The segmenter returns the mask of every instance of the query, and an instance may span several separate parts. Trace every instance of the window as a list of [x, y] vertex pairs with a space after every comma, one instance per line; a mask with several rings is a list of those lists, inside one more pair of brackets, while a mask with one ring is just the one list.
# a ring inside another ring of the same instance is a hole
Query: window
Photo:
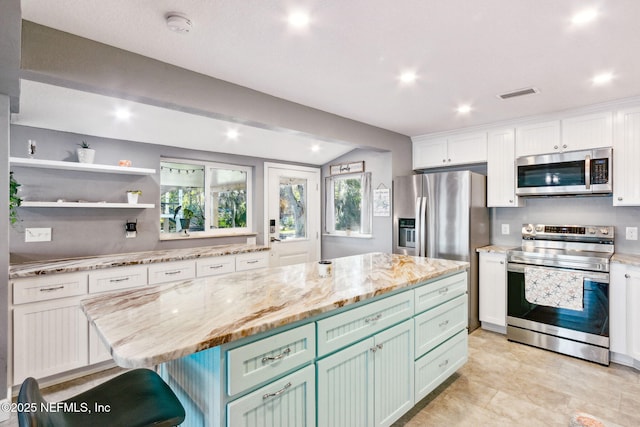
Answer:
[[160, 227], [161, 239], [179, 238], [187, 235], [197, 237], [206, 237], [248, 233], [252, 232], [251, 225], [252, 212], [251, 207], [251, 167], [195, 161], [163, 160], [161, 164]]
[[372, 212], [371, 207], [371, 172], [358, 174], [350, 174], [327, 177], [325, 181], [326, 210], [325, 227], [325, 232], [329, 234], [356, 237], [371, 237]]

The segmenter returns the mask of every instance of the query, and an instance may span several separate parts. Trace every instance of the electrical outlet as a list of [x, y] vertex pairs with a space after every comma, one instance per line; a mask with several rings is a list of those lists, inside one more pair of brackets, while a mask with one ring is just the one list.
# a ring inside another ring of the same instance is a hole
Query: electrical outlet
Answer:
[[25, 242], [44, 242], [51, 241], [51, 228], [25, 228]]
[[510, 234], [510, 228], [509, 224], [502, 224], [501, 227], [501, 231], [503, 235], [507, 235]]
[[638, 228], [636, 227], [626, 227], [626, 240], [638, 240]]

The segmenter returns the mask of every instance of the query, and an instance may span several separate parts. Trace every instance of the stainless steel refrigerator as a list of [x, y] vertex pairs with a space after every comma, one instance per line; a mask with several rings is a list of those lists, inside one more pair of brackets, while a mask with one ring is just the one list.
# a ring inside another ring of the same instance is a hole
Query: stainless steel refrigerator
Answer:
[[393, 253], [470, 262], [468, 286], [469, 304], [469, 332], [480, 326], [478, 308], [478, 255], [475, 249], [490, 244], [490, 223], [486, 200], [486, 176], [468, 171], [456, 171], [398, 177], [393, 181], [393, 210], [394, 214]]

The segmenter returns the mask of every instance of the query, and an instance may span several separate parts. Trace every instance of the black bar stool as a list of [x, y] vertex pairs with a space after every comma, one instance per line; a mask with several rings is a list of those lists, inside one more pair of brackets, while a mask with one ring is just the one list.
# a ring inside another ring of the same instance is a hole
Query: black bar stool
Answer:
[[23, 409], [18, 414], [19, 427], [59, 426], [64, 427], [86, 426], [99, 427], [130, 427], [159, 426], [166, 427], [179, 425], [184, 421], [185, 411], [174, 393], [155, 371], [147, 369], [136, 369], [127, 372], [93, 388], [61, 402], [49, 403], [42, 397], [37, 380], [28, 377], [22, 384], [18, 397], [18, 409]]

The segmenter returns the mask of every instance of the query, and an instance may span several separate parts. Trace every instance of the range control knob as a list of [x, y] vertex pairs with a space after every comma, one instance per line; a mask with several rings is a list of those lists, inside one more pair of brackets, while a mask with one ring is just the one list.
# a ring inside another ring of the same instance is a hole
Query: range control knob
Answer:
[[609, 233], [609, 229], [607, 228], [601, 228], [600, 231], [600, 233], [604, 235], [608, 235]]
[[525, 227], [525, 232], [530, 233], [532, 233], [534, 230], [532, 225], [528, 225], [526, 226]]
[[537, 233], [538, 232], [543, 232], [544, 230], [544, 226], [542, 225], [536, 225], [535, 229]]
[[594, 228], [588, 228], [588, 233], [592, 235], [595, 235], [596, 233], [596, 229]]

